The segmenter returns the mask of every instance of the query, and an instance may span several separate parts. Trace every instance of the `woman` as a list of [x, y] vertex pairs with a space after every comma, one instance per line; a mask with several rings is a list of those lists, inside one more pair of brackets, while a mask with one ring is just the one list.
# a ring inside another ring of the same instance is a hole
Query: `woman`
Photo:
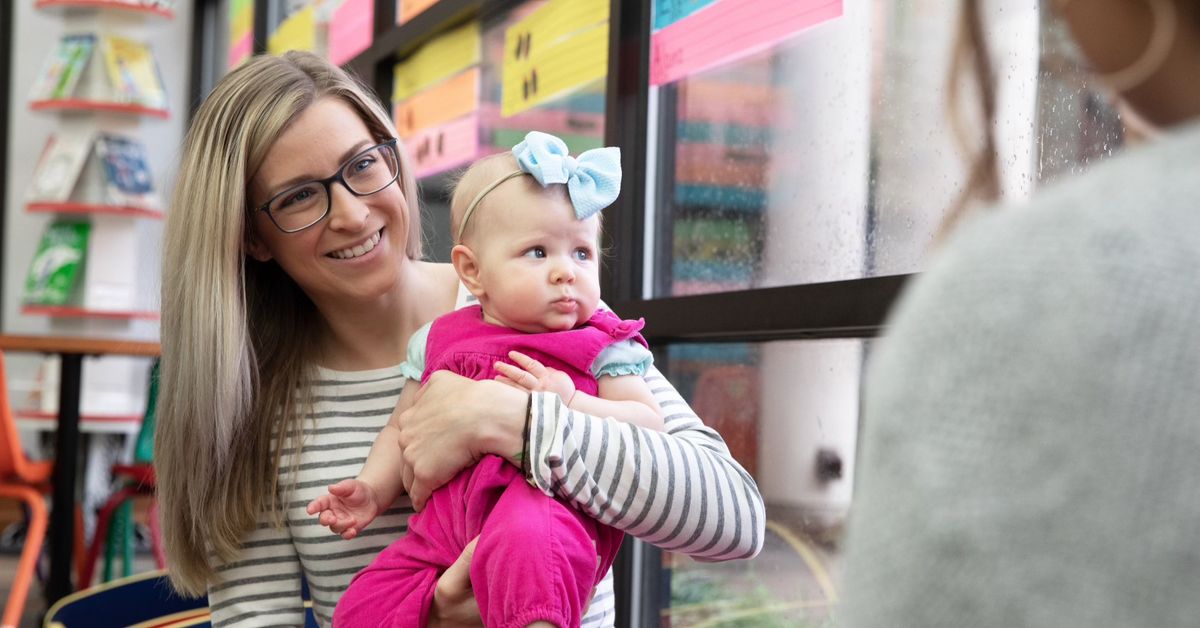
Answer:
[[[972, 218], [958, 230], [902, 300], [869, 376], [860, 484], [848, 538], [843, 626], [1194, 626], [1200, 614], [1200, 550], [1194, 480], [1200, 473], [1199, 385], [1200, 291], [1194, 278], [1200, 263], [1200, 81], [1200, 4], [1194, 0], [1076, 0], [1055, 6], [1099, 77], [1163, 132], [1160, 139], [1097, 166], [1087, 174], [1047, 189], [1024, 208]], [[971, 51], [986, 59], [976, 1], [965, 5]]]
[[[442, 372], [430, 379], [416, 404], [400, 418], [405, 482], [412, 499], [404, 496], [365, 533], [349, 542], [329, 533], [304, 508], [330, 484], [355, 475], [406, 383], [399, 370], [411, 332], [464, 301], [452, 266], [420, 261], [419, 210], [410, 167], [386, 113], [367, 91], [339, 69], [312, 54], [254, 58], [223, 78], [199, 109], [187, 137], [166, 235], [162, 305], [163, 380], [156, 462], [172, 580], [182, 592], [209, 594], [215, 625], [301, 624], [301, 577], [306, 581], [318, 620], [326, 624], [351, 577], [390, 542], [433, 490], [485, 454], [495, 453], [526, 469], [535, 486], [573, 502], [600, 521], [668, 549], [715, 560], [751, 557], [761, 548], [764, 524], [763, 502], [752, 479], [732, 458], [720, 437], [700, 422], [657, 370], [646, 373], [657, 400], [668, 412], [664, 434], [569, 411], [552, 393], [529, 394], [496, 382], [474, 382]], [[432, 624], [479, 624], [467, 583], [468, 551], [438, 582]], [[593, 597], [584, 625], [611, 625], [614, 609], [610, 576]]]

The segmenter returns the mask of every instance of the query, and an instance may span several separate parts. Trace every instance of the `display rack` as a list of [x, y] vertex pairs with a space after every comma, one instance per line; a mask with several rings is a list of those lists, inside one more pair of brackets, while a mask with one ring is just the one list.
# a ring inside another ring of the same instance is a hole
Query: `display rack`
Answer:
[[[38, 0], [36, 9], [52, 11], [63, 20], [64, 34], [46, 60], [30, 95], [29, 110], [60, 115], [55, 132], [47, 139], [27, 194], [25, 211], [54, 217], [29, 269], [21, 314], [57, 318], [88, 318], [112, 321], [157, 320], [158, 315], [139, 302], [139, 219], [161, 220], [164, 214], [139, 134], [142, 119], [170, 119], [162, 78], [150, 46], [125, 34], [145, 14], [169, 20], [175, 15], [169, 8], [148, 2], [109, 0]], [[56, 245], [48, 231], [62, 222], [86, 221], [86, 245], [76, 250]]]

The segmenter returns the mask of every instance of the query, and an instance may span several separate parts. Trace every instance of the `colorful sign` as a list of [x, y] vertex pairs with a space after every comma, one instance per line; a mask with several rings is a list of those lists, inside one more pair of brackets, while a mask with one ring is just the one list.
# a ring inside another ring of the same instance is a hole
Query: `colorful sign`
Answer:
[[330, 61], [339, 65], [347, 63], [360, 53], [370, 47], [373, 39], [374, 13], [374, 0], [346, 0], [333, 12], [328, 29], [328, 53]]
[[481, 40], [479, 22], [471, 22], [461, 27], [454, 29], [426, 44], [402, 62], [395, 65], [392, 98], [394, 102], [402, 101], [425, 88], [433, 84], [479, 63], [481, 56]]
[[727, 63], [773, 46], [806, 29], [843, 15], [843, 0], [718, 0], [710, 5], [654, 33], [651, 39], [650, 83], [657, 86], [673, 82], [716, 66]]
[[502, 116], [508, 117], [587, 85], [607, 75], [608, 57], [608, 17], [609, 3], [605, 0], [552, 0], [506, 31], [505, 57], [502, 73]]
[[314, 5], [308, 5], [287, 18], [270, 37], [268, 43], [268, 51], [272, 54], [278, 55], [291, 50], [315, 51], [316, 35], [315, 10]]
[[436, 126], [477, 111], [479, 103], [480, 69], [475, 67], [419, 93], [396, 105], [395, 124], [401, 137], [407, 138], [421, 130]]
[[440, 173], [473, 161], [479, 154], [479, 123], [478, 114], [472, 114], [451, 122], [422, 130], [405, 140], [405, 146], [414, 163], [414, 176], [418, 179]]
[[713, 3], [715, 0], [654, 0], [654, 20], [653, 29], [658, 30], [670, 25]]
[[253, 22], [254, 6], [252, 0], [232, 0], [229, 5], [229, 39], [230, 45], [227, 57], [227, 68], [232, 69], [246, 59], [252, 54], [253, 34]]
[[399, 24], [406, 22], [436, 3], [439, 0], [398, 0], [397, 4], [399, 5], [398, 11], [397, 22]]

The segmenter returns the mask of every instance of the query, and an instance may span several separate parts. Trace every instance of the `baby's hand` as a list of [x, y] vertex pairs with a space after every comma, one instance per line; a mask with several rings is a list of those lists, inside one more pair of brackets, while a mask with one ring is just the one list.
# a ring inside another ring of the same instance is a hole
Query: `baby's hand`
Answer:
[[495, 367], [501, 374], [496, 379], [504, 383], [529, 391], [552, 392], [558, 394], [568, 405], [573, 397], [576, 389], [572, 379], [564, 372], [545, 366], [538, 361], [517, 351], [510, 351], [509, 356], [520, 367], [501, 362], [496, 362]]
[[368, 483], [353, 478], [343, 480], [329, 487], [328, 493], [311, 501], [306, 508], [309, 515], [319, 514], [319, 523], [347, 540], [354, 539], [363, 528], [369, 525], [382, 509], [378, 504], [375, 491]]

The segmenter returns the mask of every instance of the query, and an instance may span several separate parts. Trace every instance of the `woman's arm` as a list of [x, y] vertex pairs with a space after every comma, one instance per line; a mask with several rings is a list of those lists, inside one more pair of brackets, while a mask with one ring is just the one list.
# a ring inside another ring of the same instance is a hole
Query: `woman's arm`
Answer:
[[762, 548], [765, 524], [763, 500], [752, 477], [732, 457], [719, 433], [703, 424], [670, 383], [652, 366], [644, 377], [665, 415], [665, 432], [656, 432], [617, 421], [579, 413], [566, 407], [556, 394], [533, 393], [529, 443], [531, 480], [545, 492], [572, 501], [598, 520], [660, 547], [702, 559], [723, 560], [754, 557]]
[[244, 628], [255, 626], [284, 625], [304, 625], [305, 611], [301, 594], [301, 565], [289, 532], [274, 526], [263, 516], [256, 528], [246, 535], [241, 552], [234, 560], [217, 566], [217, 581], [210, 584], [208, 594], [213, 626]]
[[526, 453], [532, 481], [545, 492], [571, 500], [599, 520], [656, 545], [704, 559], [719, 560], [754, 557], [762, 547], [765, 524], [763, 500], [752, 477], [733, 459], [719, 434], [703, 424], [664, 377], [652, 366], [644, 378], [665, 414], [665, 433], [569, 410], [557, 394], [527, 392], [493, 381], [476, 382], [445, 372], [434, 373], [423, 388], [415, 405], [400, 416], [400, 440], [406, 465], [411, 469], [412, 483], [406, 483], [415, 506], [422, 507], [429, 493], [485, 454], [501, 455], [520, 467]]

